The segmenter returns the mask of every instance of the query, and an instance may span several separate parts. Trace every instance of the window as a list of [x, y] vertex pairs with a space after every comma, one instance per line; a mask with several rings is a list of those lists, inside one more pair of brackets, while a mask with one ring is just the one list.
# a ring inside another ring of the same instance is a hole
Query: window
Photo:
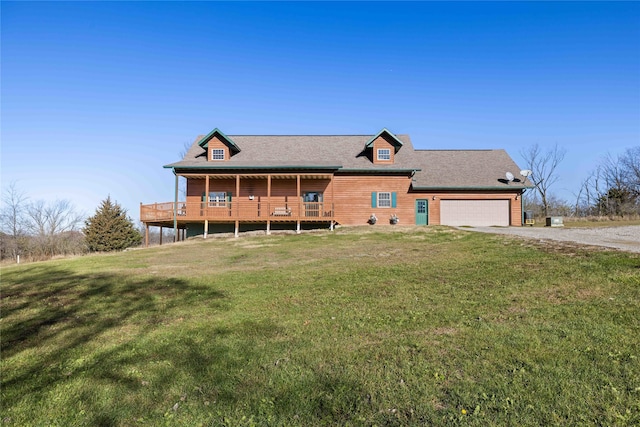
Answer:
[[323, 193], [317, 192], [308, 192], [303, 194], [303, 201], [306, 202], [322, 202], [323, 200]]
[[382, 208], [385, 207], [391, 207], [391, 193], [389, 192], [378, 192], [377, 206]]
[[211, 159], [214, 160], [224, 160], [225, 158], [225, 153], [224, 149], [212, 149], [211, 152]]
[[397, 208], [397, 192], [371, 192], [371, 208]]
[[391, 160], [391, 156], [390, 149], [378, 149], [377, 152], [377, 160]]
[[227, 196], [225, 192], [210, 192], [209, 195], [209, 207], [225, 207], [226, 205], [227, 200]]

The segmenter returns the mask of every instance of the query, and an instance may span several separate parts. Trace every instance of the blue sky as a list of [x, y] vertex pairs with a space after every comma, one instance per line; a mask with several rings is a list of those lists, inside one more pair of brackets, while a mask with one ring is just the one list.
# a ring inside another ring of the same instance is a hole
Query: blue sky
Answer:
[[375, 134], [382, 128], [410, 135], [416, 148], [453, 149], [505, 148], [522, 167], [521, 151], [535, 144], [551, 149], [555, 144], [567, 150], [553, 193], [572, 202], [582, 180], [608, 154], [616, 155], [640, 143], [640, 3], [636, 2], [419, 2], [229, 3], [203, 2], [1, 2], [1, 176], [3, 189], [13, 181], [34, 200], [68, 199], [89, 216], [108, 194], [138, 219], [140, 204], [173, 200], [174, 175], [161, 166], [178, 160], [185, 144], [217, 127], [227, 134]]

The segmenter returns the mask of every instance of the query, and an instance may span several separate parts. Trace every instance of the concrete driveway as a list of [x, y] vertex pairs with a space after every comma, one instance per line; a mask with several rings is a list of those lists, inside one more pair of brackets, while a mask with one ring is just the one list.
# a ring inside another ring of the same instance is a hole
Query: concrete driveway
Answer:
[[461, 227], [460, 229], [471, 231], [498, 234], [508, 234], [541, 241], [549, 240], [554, 241], [571, 242], [585, 245], [600, 246], [617, 249], [630, 252], [640, 253], [640, 226], [622, 226], [618, 227], [613, 226], [609, 227], [581, 228], [553, 227]]

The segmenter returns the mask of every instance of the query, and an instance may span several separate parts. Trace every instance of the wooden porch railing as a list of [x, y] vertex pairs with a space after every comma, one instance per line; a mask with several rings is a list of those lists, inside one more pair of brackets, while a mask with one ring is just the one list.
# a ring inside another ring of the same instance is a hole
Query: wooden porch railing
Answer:
[[[270, 221], [331, 221], [334, 217], [333, 204], [324, 202], [303, 202], [295, 203], [244, 201], [235, 201], [229, 202], [177, 202], [177, 220], [182, 221], [200, 221], [207, 220], [216, 222], [243, 221], [263, 222]], [[171, 202], [140, 205], [140, 218], [142, 222], [173, 221], [176, 210], [176, 204]]]

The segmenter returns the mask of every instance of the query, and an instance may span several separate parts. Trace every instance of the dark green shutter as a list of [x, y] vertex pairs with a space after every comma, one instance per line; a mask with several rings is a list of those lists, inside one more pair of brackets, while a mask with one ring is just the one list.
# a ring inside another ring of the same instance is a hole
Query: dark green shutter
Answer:
[[392, 192], [391, 195], [391, 206], [392, 208], [396, 208], [397, 203], [397, 199], [396, 192]]
[[230, 191], [228, 194], [228, 200], [230, 204], [232, 200], [232, 194]]
[[372, 208], [376, 208], [377, 206], [377, 194], [376, 192], [372, 192], [371, 195], [371, 206]]

